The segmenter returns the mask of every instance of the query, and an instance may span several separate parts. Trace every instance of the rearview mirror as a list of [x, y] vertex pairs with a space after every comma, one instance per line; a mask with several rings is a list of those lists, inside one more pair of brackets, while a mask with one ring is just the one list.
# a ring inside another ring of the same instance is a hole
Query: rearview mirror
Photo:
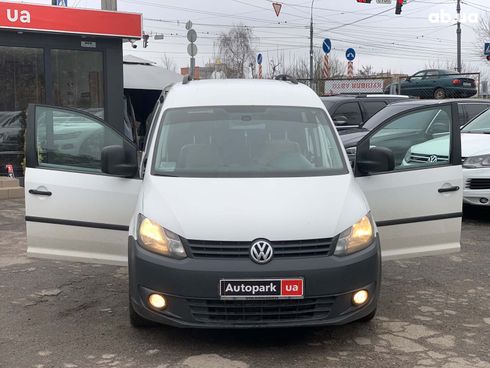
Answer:
[[129, 178], [134, 177], [137, 171], [136, 157], [137, 153], [135, 148], [129, 145], [125, 146], [113, 145], [115, 146], [108, 146], [104, 148], [101, 153], [101, 169], [103, 173], [109, 174], [115, 176]]
[[335, 125], [344, 125], [348, 123], [348, 118], [346, 116], [342, 115], [335, 115], [333, 121]]
[[388, 172], [394, 170], [395, 166], [394, 154], [390, 149], [383, 147], [372, 147], [364, 152], [360, 152], [356, 160], [356, 164], [358, 169], [361, 173], [365, 175], [373, 173]]

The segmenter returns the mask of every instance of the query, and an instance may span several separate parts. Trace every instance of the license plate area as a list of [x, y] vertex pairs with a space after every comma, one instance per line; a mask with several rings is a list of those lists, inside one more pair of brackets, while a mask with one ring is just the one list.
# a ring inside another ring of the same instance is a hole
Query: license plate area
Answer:
[[221, 299], [239, 299], [243, 300], [250, 299], [302, 299], [304, 296], [304, 282], [303, 278], [286, 278], [282, 279], [221, 279], [219, 285], [219, 293]]
[[472, 83], [466, 82], [464, 82], [463, 85], [465, 87], [472, 87]]

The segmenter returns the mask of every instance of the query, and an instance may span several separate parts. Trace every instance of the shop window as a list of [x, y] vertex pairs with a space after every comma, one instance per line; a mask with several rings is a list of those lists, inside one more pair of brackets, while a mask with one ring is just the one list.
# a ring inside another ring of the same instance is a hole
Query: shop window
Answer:
[[84, 110], [104, 119], [104, 93], [103, 70], [103, 52], [93, 51], [67, 50], [53, 49], [51, 52], [51, 61], [52, 65], [54, 105], [58, 106], [75, 108]]
[[44, 55], [43, 49], [37, 48], [11, 47], [0, 46], [0, 79], [1, 83], [0, 94], [0, 175], [6, 175], [5, 164], [13, 164], [15, 175], [22, 176], [22, 169], [24, 145], [24, 135], [26, 123], [26, 108], [29, 103], [45, 103]]

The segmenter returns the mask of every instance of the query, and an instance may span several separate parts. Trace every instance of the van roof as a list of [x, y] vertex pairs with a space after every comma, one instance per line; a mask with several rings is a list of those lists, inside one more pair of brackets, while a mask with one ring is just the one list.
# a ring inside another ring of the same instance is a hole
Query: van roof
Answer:
[[324, 109], [324, 105], [314, 91], [304, 84], [295, 84], [286, 81], [270, 80], [246, 79], [224, 79], [218, 80], [201, 80], [175, 84], [170, 90], [165, 100], [165, 104], [167, 108], [172, 108], [194, 106], [250, 105], [300, 106], [321, 108]]

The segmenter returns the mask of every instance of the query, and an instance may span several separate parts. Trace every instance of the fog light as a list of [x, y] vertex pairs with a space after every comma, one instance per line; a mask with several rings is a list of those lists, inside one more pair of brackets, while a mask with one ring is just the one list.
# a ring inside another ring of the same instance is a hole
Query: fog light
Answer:
[[486, 198], [480, 198], [480, 203], [485, 204], [486, 204], [490, 201]]
[[158, 294], [150, 294], [149, 298], [148, 296], [148, 301], [151, 306], [156, 309], [164, 309], [166, 306], [166, 301], [164, 297], [162, 295]]
[[359, 290], [361, 291], [357, 291], [353, 296], [352, 301], [354, 305], [359, 306], [367, 302], [369, 295], [367, 291], [365, 290]]

